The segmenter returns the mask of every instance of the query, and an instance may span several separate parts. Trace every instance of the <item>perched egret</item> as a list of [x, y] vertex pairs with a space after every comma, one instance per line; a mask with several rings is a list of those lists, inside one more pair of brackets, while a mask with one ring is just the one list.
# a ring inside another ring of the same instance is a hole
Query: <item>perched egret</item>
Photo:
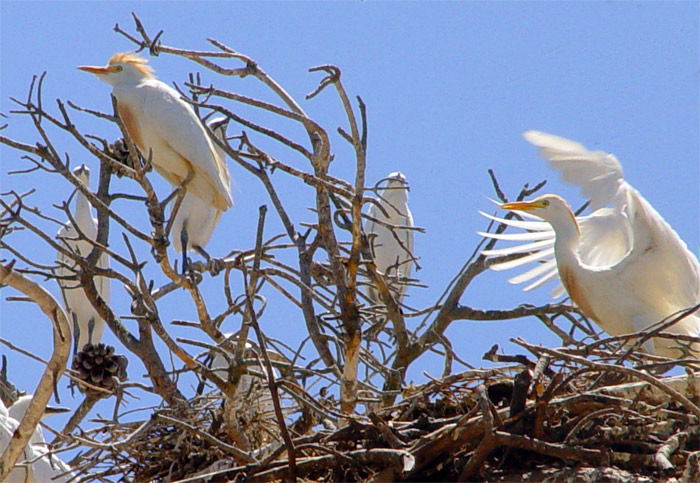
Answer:
[[204, 127], [189, 104], [184, 101], [176, 90], [154, 78], [152, 70], [145, 59], [130, 53], [116, 53], [109, 61], [107, 67], [81, 66], [77, 69], [96, 74], [99, 79], [113, 86], [113, 93], [117, 100], [119, 114], [129, 134], [145, 159], [151, 158], [156, 171], [173, 185], [180, 185], [190, 177], [185, 190], [218, 210], [225, 211], [234, 204], [230, 192], [230, 179], [224, 160], [217, 152]]
[[[197, 251], [208, 259], [211, 258], [204, 250], [220, 218], [222, 211], [214, 207], [187, 191], [180, 205], [173, 222], [172, 229], [173, 244], [176, 252], [183, 252], [183, 270], [187, 265], [187, 256], [186, 252], [193, 249]], [[230, 119], [223, 117], [218, 117], [208, 121], [208, 126], [213, 133], [222, 140], [225, 138], [227, 124]], [[225, 160], [225, 152], [214, 143], [215, 150], [220, 159], [224, 161], [222, 168], [226, 169]], [[226, 175], [228, 179], [228, 170]]]
[[[369, 218], [365, 220], [364, 229], [370, 244], [371, 252], [378, 271], [382, 273], [386, 279], [387, 283], [394, 293], [397, 303], [401, 303], [407, 287], [406, 280], [411, 276], [413, 261], [414, 235], [410, 227], [414, 226], [411, 212], [408, 206], [408, 195], [409, 187], [405, 176], [400, 172], [394, 172], [387, 177], [388, 183], [379, 193], [378, 206], [373, 203], [367, 213]], [[380, 300], [376, 289], [370, 284], [369, 297], [376, 302]]]
[[[491, 238], [522, 242], [526, 244], [484, 252], [488, 255], [528, 254], [520, 258], [492, 266], [496, 269], [509, 269], [538, 261], [537, 267], [511, 279], [512, 284], [535, 280], [524, 289], [531, 289], [558, 278], [574, 303], [592, 320], [612, 336], [640, 331], [700, 302], [700, 264], [675, 232], [640, 194], [624, 180], [621, 167], [614, 155], [598, 151], [590, 152], [578, 143], [552, 135], [529, 130], [524, 135], [526, 140], [540, 148], [540, 152], [561, 174], [565, 181], [580, 186], [582, 193], [590, 199], [591, 214], [576, 218], [565, 200], [555, 195], [543, 195], [531, 201], [502, 204], [501, 208], [515, 211], [527, 218], [537, 217], [545, 222], [495, 219], [528, 232], [515, 234], [482, 234]], [[680, 357], [679, 344], [670, 339], [655, 338], [646, 342], [643, 347], [646, 352], [668, 357]], [[697, 336], [700, 331], [700, 314], [694, 312], [667, 329], [665, 333]], [[554, 297], [564, 292], [555, 289]]]
[[[5, 481], [10, 482], [67, 482], [75, 477], [69, 466], [55, 455], [48, 451], [41, 427], [37, 426], [22, 454], [21, 458], [25, 463], [16, 466]], [[26, 413], [32, 398], [31, 394], [20, 397], [8, 410], [0, 401], [0, 454], [5, 450], [11, 437]], [[43, 418], [58, 413], [67, 411], [67, 409], [47, 406]]]
[[[62, 289], [67, 310], [72, 323], [74, 346], [74, 353], [80, 351], [87, 343], [96, 344], [101, 340], [104, 327], [104, 321], [99, 315], [90, 302], [78, 281], [63, 278], [58, 281]], [[82, 235], [94, 241], [97, 235], [97, 220], [93, 218], [88, 200], [83, 193], [78, 190], [75, 195], [76, 201], [76, 207], [73, 217]], [[81, 257], [87, 257], [93, 249], [93, 245], [85, 239], [79, 239], [79, 233], [69, 220], [58, 232], [57, 239], [70, 251]], [[58, 266], [58, 276], [63, 277], [71, 277], [80, 266], [68, 256], [59, 251], [57, 256]], [[106, 277], [95, 277], [95, 283], [98, 293], [108, 305], [110, 301], [110, 280]], [[73, 171], [74, 175], [87, 187], [89, 187], [90, 171], [84, 164]], [[98, 260], [97, 266], [102, 269], [109, 268], [109, 256], [104, 252]]]

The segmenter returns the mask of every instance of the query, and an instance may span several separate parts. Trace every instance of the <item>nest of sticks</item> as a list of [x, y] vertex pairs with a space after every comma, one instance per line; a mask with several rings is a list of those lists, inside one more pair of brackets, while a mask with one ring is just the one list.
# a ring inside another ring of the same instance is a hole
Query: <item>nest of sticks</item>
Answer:
[[[700, 481], [700, 373], [692, 373], [692, 361], [665, 362], [665, 370], [675, 366], [675, 376], [658, 377], [638, 364], [659, 367], [658, 362], [637, 354], [635, 366], [620, 363], [618, 352], [603, 350], [547, 349], [518, 339], [514, 341], [531, 355], [502, 355], [494, 348], [484, 358], [501, 363], [497, 367], [467, 371], [404, 390], [400, 403], [380, 411], [343, 419], [321, 400], [311, 408], [292, 400], [284, 401], [290, 444], [282, 439], [275, 415], [269, 409], [227, 405], [219, 392], [198, 397], [177, 408], [158, 409], [146, 420], [119, 425], [105, 420], [104, 426], [83, 436], [93, 440], [92, 448], [71, 462], [83, 474], [102, 479], [123, 478], [128, 481], [274, 481], [296, 479], [314, 481], [648, 481], [675, 477], [679, 481]], [[242, 398], [251, 405], [255, 397]]]

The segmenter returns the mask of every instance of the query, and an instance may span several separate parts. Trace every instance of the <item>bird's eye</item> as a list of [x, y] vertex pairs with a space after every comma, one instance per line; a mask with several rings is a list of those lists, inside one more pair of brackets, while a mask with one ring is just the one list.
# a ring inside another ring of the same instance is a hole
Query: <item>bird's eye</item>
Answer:
[[547, 200], [543, 200], [542, 206], [543, 205], [545, 207], [547, 207], [548, 206], [550, 202]]
[[118, 65], [119, 66], [116, 66], [115, 72], [121, 72], [123, 69], [123, 67]]

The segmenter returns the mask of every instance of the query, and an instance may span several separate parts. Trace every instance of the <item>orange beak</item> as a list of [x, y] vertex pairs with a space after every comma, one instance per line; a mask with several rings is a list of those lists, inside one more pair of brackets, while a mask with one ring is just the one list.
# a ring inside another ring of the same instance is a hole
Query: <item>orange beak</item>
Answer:
[[104, 75], [109, 73], [116, 72], [116, 66], [77, 66], [78, 69], [86, 72], [98, 75]]
[[540, 207], [540, 205], [536, 202], [520, 201], [522, 202], [515, 202], [507, 203], [500, 205], [500, 208], [508, 210], [527, 211]]

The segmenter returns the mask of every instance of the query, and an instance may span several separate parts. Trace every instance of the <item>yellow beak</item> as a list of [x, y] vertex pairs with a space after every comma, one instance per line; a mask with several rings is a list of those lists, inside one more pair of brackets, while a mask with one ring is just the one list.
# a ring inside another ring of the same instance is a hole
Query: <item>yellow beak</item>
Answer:
[[104, 75], [109, 73], [116, 72], [116, 66], [77, 66], [78, 69], [86, 72], [98, 75]]
[[507, 203], [500, 205], [500, 208], [508, 210], [528, 211], [539, 207], [539, 204], [535, 201], [536, 202], [528, 201], [523, 201], [519, 202], [515, 202]]

